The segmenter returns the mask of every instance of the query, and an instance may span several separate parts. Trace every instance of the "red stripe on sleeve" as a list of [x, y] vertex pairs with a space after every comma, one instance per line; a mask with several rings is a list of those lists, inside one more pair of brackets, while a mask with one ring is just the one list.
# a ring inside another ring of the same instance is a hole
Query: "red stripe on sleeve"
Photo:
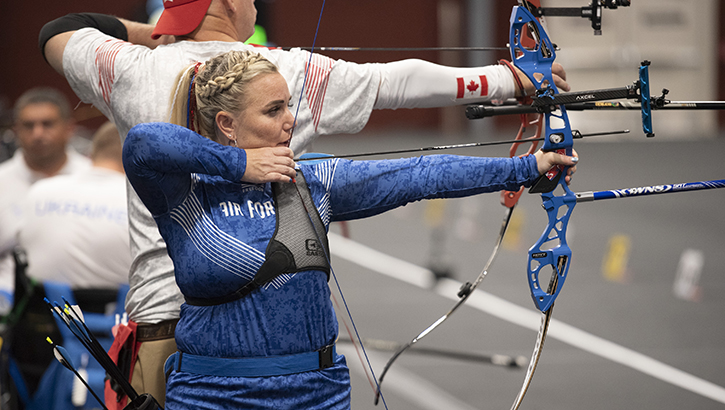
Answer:
[[457, 94], [456, 98], [459, 99], [464, 97], [465, 91], [465, 87], [464, 80], [462, 77], [458, 77], [460, 78], [457, 78]]
[[315, 54], [312, 59], [311, 64], [308, 68], [307, 81], [307, 87], [305, 91], [312, 117], [315, 130], [318, 128], [321, 116], [330, 73], [334, 64], [334, 60], [325, 56]]
[[110, 97], [115, 79], [115, 71], [114, 67], [116, 57], [120, 51], [127, 43], [121, 40], [106, 40], [96, 50], [96, 56], [95, 63], [98, 70], [99, 80], [99, 87], [101, 90], [104, 101], [110, 106]]
[[482, 76], [479, 76], [481, 84], [481, 92], [480, 96], [482, 96], [483, 97], [488, 95], [488, 86], [487, 77], [484, 75], [480, 75]]

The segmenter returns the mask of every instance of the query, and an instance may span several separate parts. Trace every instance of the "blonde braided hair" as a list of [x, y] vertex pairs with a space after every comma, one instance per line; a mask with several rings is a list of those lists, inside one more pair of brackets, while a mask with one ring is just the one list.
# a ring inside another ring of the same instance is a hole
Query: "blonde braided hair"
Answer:
[[231, 51], [214, 57], [207, 61], [203, 67], [194, 78], [194, 64], [182, 70], [177, 79], [177, 87], [171, 98], [171, 113], [170, 122], [180, 125], [186, 126], [188, 113], [188, 102], [189, 96], [185, 90], [189, 90], [189, 86], [193, 78], [194, 84], [195, 104], [192, 104], [193, 114], [193, 122], [190, 127], [205, 137], [221, 143], [217, 137], [215, 121], [217, 113], [224, 111], [236, 116], [244, 109], [247, 95], [246, 90], [247, 85], [256, 77], [263, 74], [278, 73], [277, 67], [268, 60], [259, 54], [248, 51]]

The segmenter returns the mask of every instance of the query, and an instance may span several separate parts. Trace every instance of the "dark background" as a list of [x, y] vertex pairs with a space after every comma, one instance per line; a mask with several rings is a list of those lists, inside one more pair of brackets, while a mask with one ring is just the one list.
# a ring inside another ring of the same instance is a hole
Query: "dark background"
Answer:
[[[71, 12], [94, 12], [111, 14], [137, 21], [147, 21], [145, 0], [115, 1], [74, 0], [66, 1], [4, 1], [0, 3], [0, 54], [3, 60], [0, 69], [0, 128], [8, 127], [10, 119], [8, 110], [19, 95], [29, 88], [40, 85], [57, 87], [67, 94], [74, 105], [79, 101], [62, 77], [56, 73], [43, 61], [37, 46], [38, 32], [46, 22]], [[403, 47], [440, 47], [437, 11], [441, 2], [456, 3], [466, 17], [466, 2], [462, 0], [369, 0], [363, 1], [338, 0], [326, 2], [316, 46]], [[270, 40], [280, 46], [312, 46], [322, 1], [258, 0], [259, 21], [266, 29]], [[441, 109], [417, 109], [419, 110], [375, 111], [366, 131], [385, 131], [403, 129], [440, 131], [443, 123]], [[468, 65], [473, 56], [458, 52], [328, 52], [329, 56], [359, 62], [383, 62], [408, 58], [419, 58], [451, 65]], [[508, 18], [515, 1], [491, 1], [491, 12], [497, 25], [495, 44], [483, 44], [491, 46], [504, 46], [506, 42]], [[725, 40], [725, 32], [721, 25], [719, 48], [711, 53], [718, 55], [719, 67], [718, 89], [721, 101], [725, 96]], [[100, 114], [89, 107], [82, 105], [75, 110], [76, 119], [84, 126], [94, 128], [102, 123], [102, 119], [90, 119]], [[466, 21], [461, 21], [458, 44], [443, 44], [447, 46], [464, 46], [468, 43]], [[462, 109], [454, 112], [461, 117], [452, 127], [459, 130], [466, 128]], [[490, 60], [507, 57], [507, 51], [486, 54]], [[513, 126], [515, 119], [496, 120], [499, 127]], [[720, 116], [721, 128], [725, 117]]]

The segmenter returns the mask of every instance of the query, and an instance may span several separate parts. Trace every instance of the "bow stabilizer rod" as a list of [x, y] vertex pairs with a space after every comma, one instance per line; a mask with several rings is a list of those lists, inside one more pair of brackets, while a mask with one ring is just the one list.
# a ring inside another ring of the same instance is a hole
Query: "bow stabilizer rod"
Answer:
[[[649, 93], [649, 75], [648, 71], [650, 62], [646, 60], [641, 63], [639, 70], [639, 79], [632, 84], [624, 87], [552, 94], [550, 89], [539, 90], [532, 98], [533, 102], [529, 105], [512, 105], [490, 106], [482, 104], [471, 104], [466, 107], [465, 116], [470, 120], [502, 115], [538, 113], [551, 113], [562, 107], [577, 110], [592, 109], [597, 106], [591, 103], [616, 99], [626, 99], [635, 100], [639, 103], [636, 107], [633, 103], [628, 105], [629, 109], [641, 109], [643, 131], [647, 137], [654, 137], [651, 110], [656, 109], [661, 109], [671, 102], [664, 97], [669, 91], [665, 89], [660, 97], [652, 97]], [[715, 105], [710, 104], [709, 109], [715, 109]], [[600, 105], [615, 104], [608, 102]]]
[[[653, 98], [651, 108], [654, 110], [721, 110], [725, 109], [725, 101], [671, 101], [667, 100], [659, 106]], [[566, 108], [571, 111], [600, 110], [638, 110], [641, 108], [639, 104], [628, 102], [630, 101], [603, 101], [601, 102], [591, 102], [566, 104]]]

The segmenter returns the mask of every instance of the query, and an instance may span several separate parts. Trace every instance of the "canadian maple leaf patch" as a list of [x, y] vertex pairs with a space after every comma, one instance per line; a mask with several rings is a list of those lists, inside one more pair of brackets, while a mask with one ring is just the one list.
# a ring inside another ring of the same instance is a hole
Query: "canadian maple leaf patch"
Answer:
[[475, 76], [457, 77], [457, 99], [466, 98], [478, 98], [488, 96], [488, 83], [485, 75]]

